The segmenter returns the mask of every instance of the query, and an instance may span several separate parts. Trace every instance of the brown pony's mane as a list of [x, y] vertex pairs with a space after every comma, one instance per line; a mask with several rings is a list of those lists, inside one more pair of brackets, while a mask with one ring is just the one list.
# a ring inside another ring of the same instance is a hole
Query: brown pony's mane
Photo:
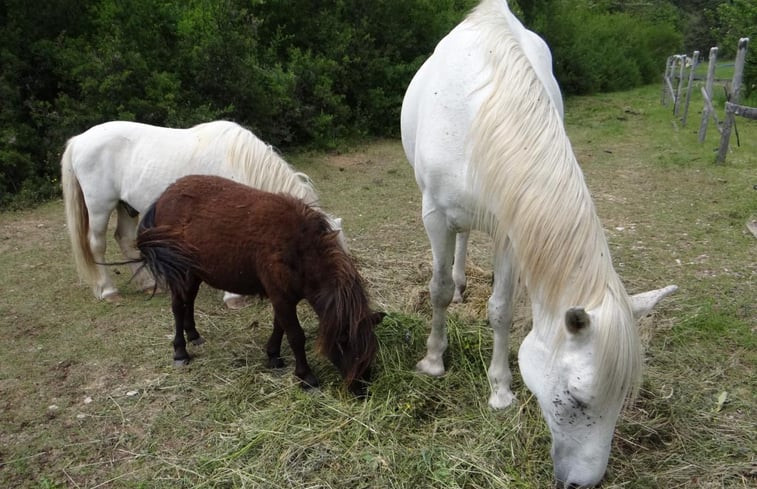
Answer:
[[318, 265], [322, 270], [329, 270], [328, 280], [318, 288], [315, 297], [309, 299], [320, 320], [319, 334], [316, 345], [319, 352], [330, 358], [344, 343], [348, 346], [350, 354], [357, 355], [347, 359], [348, 370], [343, 372], [345, 381], [348, 385], [358, 378], [369, 367], [377, 348], [377, 342], [372, 330], [373, 325], [367, 320], [372, 314], [364, 282], [351, 258], [344, 250], [338, 240], [338, 232], [332, 230], [324, 214], [309, 207], [305, 209], [318, 227], [328, 231], [320, 233], [315, 243], [310, 243], [313, 248], [321, 250], [320, 256], [322, 260]]

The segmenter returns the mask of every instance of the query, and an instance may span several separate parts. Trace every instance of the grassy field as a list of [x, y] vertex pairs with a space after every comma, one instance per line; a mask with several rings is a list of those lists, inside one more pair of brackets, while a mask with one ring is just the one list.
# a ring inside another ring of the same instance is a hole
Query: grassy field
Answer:
[[[292, 358], [285, 346], [288, 367], [279, 373], [263, 367], [271, 319], [270, 305], [256, 300], [240, 312], [224, 309], [220, 292], [203, 286], [197, 305], [198, 328], [207, 339], [188, 368], [171, 366], [172, 317], [166, 296], [148, 299], [129, 285], [127, 267], [115, 267], [124, 302], [117, 306], [96, 301], [75, 275], [60, 201], [26, 211], [0, 214], [0, 330], [4, 342], [0, 367], [0, 487], [51, 488], [192, 488], [543, 488], [551, 486], [550, 436], [538, 407], [517, 373], [517, 347], [531, 324], [526, 302], [518, 305], [510, 352], [518, 405], [497, 413], [488, 408], [487, 370], [492, 340], [484, 318], [491, 279], [489, 238], [475, 233], [472, 239], [466, 302], [451, 308], [447, 375], [436, 380], [412, 372], [423, 353], [429, 315], [430, 250], [420, 219], [420, 196], [398, 141], [388, 139], [336, 154], [289, 154], [287, 159], [315, 180], [327, 210], [343, 218], [350, 247], [369, 286], [375, 305], [390, 314], [378, 329], [380, 348], [370, 399], [360, 402], [345, 392], [333, 367], [311, 350], [317, 324], [308, 307], [301, 306], [301, 319], [310, 337], [309, 357], [323, 387], [304, 393], [292, 377]], [[604, 488], [750, 488], [757, 484], [756, 305], [757, 241], [744, 224], [757, 217], [757, 122], [738, 121], [742, 147], [733, 147], [724, 166], [713, 165], [718, 139], [712, 124], [705, 144], [697, 144], [699, 101], [691, 108], [689, 127], [680, 127], [667, 107], [660, 106], [660, 86], [619, 93], [567, 100], [565, 122], [610, 242], [615, 266], [631, 294], [674, 283], [681, 288], [640, 324], [647, 359], [642, 392], [619, 419]], [[111, 239], [109, 258], [119, 259]]]

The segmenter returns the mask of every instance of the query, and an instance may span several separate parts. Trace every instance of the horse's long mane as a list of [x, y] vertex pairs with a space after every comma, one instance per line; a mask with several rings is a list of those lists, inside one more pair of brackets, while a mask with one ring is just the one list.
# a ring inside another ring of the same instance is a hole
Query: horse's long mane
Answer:
[[[600, 395], [606, 399], [622, 394], [638, 385], [641, 366], [640, 347], [628, 296], [612, 265], [608, 245], [589, 192], [559, 114], [502, 14], [502, 0], [484, 0], [468, 18], [481, 34], [481, 49], [486, 55], [491, 77], [488, 83], [491, 93], [483, 103], [475, 119], [467, 142], [471, 159], [469, 179], [476, 194], [484, 197], [479, 214], [500, 247], [509, 238], [514, 249], [521, 276], [531, 296], [543, 306], [553, 318], [562, 318], [566, 309], [575, 305], [598, 310], [595, 336]], [[564, 339], [563, 328], [558, 332], [541, 332], [550, 335], [556, 335], [557, 347]]]
[[313, 307], [320, 317], [320, 326], [317, 343], [318, 350], [326, 356], [330, 357], [333, 350], [340, 347], [340, 339], [346, 338], [353, 357], [348, 360], [349, 370], [344, 373], [345, 382], [349, 384], [360, 376], [371, 364], [377, 348], [377, 341], [371, 325], [363, 321], [372, 314], [365, 285], [351, 257], [347, 254], [339, 243], [337, 233], [330, 230], [330, 224], [320, 212], [310, 208], [313, 217], [319, 221], [319, 227], [325, 226], [328, 232], [322, 233], [311, 246], [319, 251], [321, 269], [328, 272], [322, 275], [321, 287], [313, 301]]
[[236, 124], [230, 124], [221, 137], [226, 138], [228, 151], [226, 157], [229, 164], [236, 167], [241, 173], [246, 185], [266, 191], [273, 192], [285, 192], [301, 199], [310, 205], [318, 205], [318, 196], [309, 177], [303, 173], [295, 171], [275, 150], [271, 145], [265, 143], [249, 131]]

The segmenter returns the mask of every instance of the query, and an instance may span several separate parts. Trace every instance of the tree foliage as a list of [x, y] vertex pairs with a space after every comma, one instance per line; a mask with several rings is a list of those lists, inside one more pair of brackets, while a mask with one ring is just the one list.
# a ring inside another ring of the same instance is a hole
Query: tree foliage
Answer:
[[[0, 1], [0, 206], [47, 198], [58, 194], [59, 160], [66, 139], [106, 120], [123, 119], [181, 128], [212, 119], [224, 118], [241, 122], [265, 140], [279, 146], [299, 145], [328, 148], [355, 136], [397, 136], [402, 96], [410, 79], [440, 39], [475, 5], [476, 0], [253, 0], [62, 0], [52, 2]], [[510, 0], [511, 8], [552, 45], [556, 74], [566, 94], [621, 89], [656, 79], [668, 53], [676, 51], [681, 42], [681, 17], [673, 2], [657, 0], [642, 3], [601, 0]], [[744, 20], [710, 6], [719, 19]]]
[[746, 37], [750, 39], [744, 71], [744, 94], [746, 98], [757, 98], [753, 96], [757, 91], [757, 3], [753, 0], [733, 0], [719, 5], [717, 12], [720, 19], [720, 29], [719, 36], [723, 41], [725, 48], [725, 54], [735, 54], [739, 39]]

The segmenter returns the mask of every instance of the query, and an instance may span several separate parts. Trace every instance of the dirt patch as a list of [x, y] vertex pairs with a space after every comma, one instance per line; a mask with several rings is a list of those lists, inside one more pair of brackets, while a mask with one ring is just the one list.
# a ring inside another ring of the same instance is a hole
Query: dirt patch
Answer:
[[351, 168], [357, 166], [374, 164], [374, 162], [366, 153], [360, 152], [355, 152], [353, 153], [330, 154], [324, 161], [327, 165], [341, 169]]

